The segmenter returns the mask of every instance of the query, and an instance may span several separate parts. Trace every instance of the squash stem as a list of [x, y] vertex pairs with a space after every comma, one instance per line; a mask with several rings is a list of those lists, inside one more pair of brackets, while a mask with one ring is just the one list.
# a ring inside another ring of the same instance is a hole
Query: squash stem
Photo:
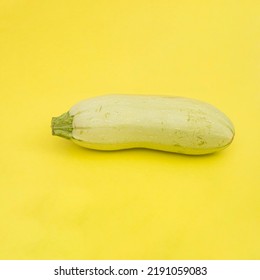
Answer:
[[70, 115], [69, 112], [67, 112], [57, 117], [53, 117], [51, 122], [52, 134], [53, 135], [59, 136], [67, 139], [71, 139], [72, 137], [72, 132], [73, 128], [72, 124], [73, 120], [73, 116]]

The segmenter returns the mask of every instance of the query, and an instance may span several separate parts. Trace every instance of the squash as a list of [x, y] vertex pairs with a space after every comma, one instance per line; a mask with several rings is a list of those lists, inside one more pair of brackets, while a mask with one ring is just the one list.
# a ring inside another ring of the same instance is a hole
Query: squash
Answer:
[[109, 95], [99, 96], [87, 99], [80, 102], [75, 105], [67, 112], [58, 117], [52, 118], [52, 134], [69, 139], [81, 146], [92, 149], [103, 150], [117, 150], [135, 148], [145, 148], [177, 153], [195, 155], [209, 154], [223, 149], [230, 145], [234, 137], [234, 126], [228, 117], [223, 113], [213, 106], [204, 102], [190, 98], [166, 96], [117, 94], [111, 94]]

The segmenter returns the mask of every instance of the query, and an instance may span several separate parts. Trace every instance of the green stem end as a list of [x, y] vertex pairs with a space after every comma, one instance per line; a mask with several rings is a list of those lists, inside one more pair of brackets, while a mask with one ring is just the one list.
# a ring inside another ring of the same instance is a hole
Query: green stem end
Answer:
[[71, 139], [72, 137], [72, 132], [73, 128], [72, 124], [73, 120], [73, 116], [70, 115], [69, 112], [67, 112], [57, 117], [53, 117], [51, 122], [52, 134], [53, 135], [59, 136], [67, 139]]

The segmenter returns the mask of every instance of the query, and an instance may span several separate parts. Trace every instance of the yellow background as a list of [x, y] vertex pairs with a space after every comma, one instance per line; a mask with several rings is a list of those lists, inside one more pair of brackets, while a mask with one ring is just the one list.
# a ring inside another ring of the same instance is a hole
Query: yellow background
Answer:
[[[214, 1], [140, 0], [98, 0], [64, 1], [0, 0], [0, 71], [1, 121], [0, 168], [0, 259], [260, 259], [260, 254], [260, 81], [260, 8], [258, 0], [218, 0]], [[64, 139], [52, 136], [50, 127], [51, 117], [59, 115], [82, 99], [108, 93], [161, 94], [177, 95], [195, 98], [211, 103], [226, 113], [236, 126], [236, 135], [233, 144], [225, 151], [209, 156], [195, 157], [145, 150], [132, 150], [116, 152], [101, 152], [84, 149]]]

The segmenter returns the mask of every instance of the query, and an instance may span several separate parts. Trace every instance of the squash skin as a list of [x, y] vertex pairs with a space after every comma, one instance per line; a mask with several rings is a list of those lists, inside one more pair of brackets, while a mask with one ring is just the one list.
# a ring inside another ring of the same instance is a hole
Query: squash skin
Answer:
[[190, 98], [150, 95], [134, 95], [112, 94], [92, 98], [82, 101], [74, 105], [68, 112], [68, 116], [71, 120], [71, 128], [66, 124], [71, 134], [69, 138], [78, 145], [91, 149], [104, 150], [116, 150], [136, 148], [144, 148], [191, 155], [200, 155], [212, 153], [222, 150], [231, 144], [235, 134], [233, 124], [226, 115], [210, 104]]

